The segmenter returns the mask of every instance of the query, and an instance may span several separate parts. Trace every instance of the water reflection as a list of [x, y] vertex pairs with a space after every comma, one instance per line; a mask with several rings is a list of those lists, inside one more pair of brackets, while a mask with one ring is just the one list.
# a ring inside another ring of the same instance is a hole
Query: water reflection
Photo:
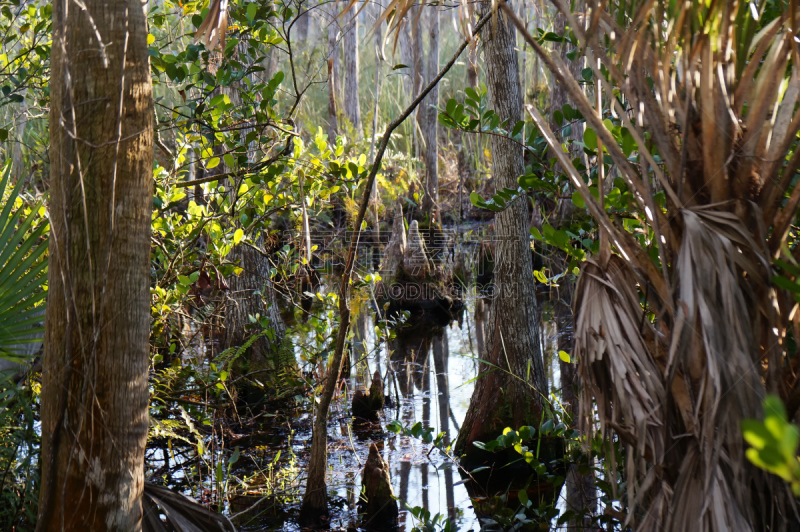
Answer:
[[[368, 455], [370, 442], [375, 442], [389, 466], [395, 495], [402, 501], [454, 519], [461, 530], [480, 529], [465, 485], [446, 457], [418, 439], [395, 435], [384, 430], [389, 421], [400, 420], [405, 427], [418, 423], [444, 433], [446, 444], [453, 443], [468, 408], [478, 367], [478, 357], [484, 348], [488, 301], [471, 300], [454, 322], [446, 325], [418, 319], [413, 327], [397, 330], [394, 340], [384, 342], [376, 333], [375, 315], [367, 305], [354, 310], [353, 335], [350, 345], [351, 355], [342, 392], [332, 405], [329, 426], [329, 464], [328, 487], [331, 494], [331, 529], [345, 529], [359, 525], [357, 507], [362, 482], [361, 471]], [[311, 439], [309, 412], [300, 411], [285, 416], [263, 413], [249, 434], [226, 442], [225, 449], [240, 446], [243, 459], [231, 471], [231, 475], [250, 479], [250, 494], [269, 482], [269, 474], [290, 462], [294, 472], [286, 477], [288, 485], [283, 504], [299, 501]], [[350, 407], [354, 391], [368, 389], [375, 370], [382, 376], [387, 403], [377, 424], [353, 424]], [[191, 462], [174, 450], [165, 448], [150, 455], [150, 468], [180, 484], [178, 477]], [[561, 374], [556, 354], [558, 350], [556, 319], [543, 327], [543, 343], [548, 356], [549, 384], [560, 396]], [[293, 530], [297, 527], [286, 514], [273, 512], [272, 516], [245, 526], [250, 530], [280, 529]], [[299, 359], [316, 350], [312, 332], [293, 336]], [[186, 487], [214, 483], [204, 468], [199, 466], [183, 479]], [[232, 514], [257, 501], [246, 494], [230, 502]], [[409, 531], [416, 523], [401, 504], [400, 529]], [[306, 368], [314, 379], [324, 374], [324, 360], [314, 359], [315, 366]], [[279, 451], [283, 454], [274, 466], [270, 466]], [[202, 499], [202, 489], [193, 495]], [[277, 509], [281, 504], [264, 504]], [[292, 439], [286, 437], [294, 431]]]

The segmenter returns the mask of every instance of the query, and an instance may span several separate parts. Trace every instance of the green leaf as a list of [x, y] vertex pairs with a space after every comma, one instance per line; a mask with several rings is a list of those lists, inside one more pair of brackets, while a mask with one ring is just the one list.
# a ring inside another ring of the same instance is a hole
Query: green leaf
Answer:
[[791, 292], [800, 294], [800, 284], [797, 283], [785, 277], [780, 275], [772, 276], [772, 282], [778, 287], [787, 290]]
[[597, 136], [595, 131], [591, 128], [587, 127], [584, 133], [583, 141], [587, 148], [591, 150], [597, 150]]
[[486, 204], [482, 197], [476, 192], [474, 191], [470, 193], [470, 200], [472, 204], [476, 207], [481, 208], [486, 208]]
[[562, 111], [559, 109], [560, 110], [556, 110], [553, 114], [553, 118], [557, 125], [560, 127], [562, 126], [564, 119]]
[[238, 446], [236, 446], [232, 455], [229, 459], [228, 461], [228, 465], [230, 466], [236, 463], [238, 460], [240, 456], [240, 450]]
[[572, 195], [572, 201], [574, 205], [580, 209], [585, 209], [586, 205], [584, 201], [582, 196], [579, 191], [575, 191]]
[[243, 238], [244, 234], [243, 230], [240, 228], [235, 231], [233, 239], [235, 245], [240, 243]]
[[539, 230], [535, 227], [531, 227], [530, 232], [534, 239], [541, 241], [543, 241], [543, 238]]
[[208, 161], [206, 165], [206, 169], [212, 169], [216, 167], [220, 164], [220, 158], [218, 157], [213, 157]]

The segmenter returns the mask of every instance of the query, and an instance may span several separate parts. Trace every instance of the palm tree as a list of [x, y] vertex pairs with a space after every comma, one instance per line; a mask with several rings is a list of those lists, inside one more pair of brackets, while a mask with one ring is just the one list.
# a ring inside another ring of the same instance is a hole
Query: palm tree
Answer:
[[37, 531], [141, 530], [143, 517], [144, 455], [148, 429], [148, 341], [150, 330], [150, 235], [153, 177], [153, 104], [145, 6], [140, 2], [86, 0], [78, 10], [58, 2], [53, 5], [53, 45], [51, 62], [50, 159], [50, 203], [51, 237], [41, 399], [42, 444], [40, 501]]
[[[575, 293], [575, 355], [583, 383], [581, 414], [584, 429], [592, 432], [597, 418], [603, 438], [624, 443], [627, 510], [626, 523], [638, 530], [792, 530], [798, 527], [796, 504], [786, 484], [747, 463], [739, 421], [760, 415], [761, 401], [767, 391], [776, 391], [788, 402], [800, 393], [794, 349], [799, 318], [789, 279], [774, 281], [773, 260], [797, 261], [800, 254], [792, 229], [800, 197], [795, 177], [800, 161], [796, 135], [800, 129], [800, 113], [794, 112], [800, 91], [795, 2], [672, 2], [641, 0], [619, 3], [587, 0], [582, 21], [556, 0], [591, 68], [600, 105], [591, 103], [557, 53], [548, 52], [532, 37], [505, 4], [500, 5], [568, 93], [588, 124], [584, 142], [606, 156], [630, 193], [641, 239], [625, 229], [622, 220], [611, 217], [569, 160], [538, 110], [528, 109], [601, 229], [601, 253], [584, 264]], [[621, 146], [620, 128], [625, 128], [637, 144], [630, 159]]]

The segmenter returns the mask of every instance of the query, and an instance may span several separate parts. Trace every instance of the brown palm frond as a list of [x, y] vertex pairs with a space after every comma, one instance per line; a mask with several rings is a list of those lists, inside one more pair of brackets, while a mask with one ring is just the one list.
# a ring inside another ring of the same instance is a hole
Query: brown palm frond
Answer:
[[596, 401], [598, 414], [605, 438], [617, 432], [628, 447], [626, 473], [629, 482], [628, 495], [630, 508], [635, 508], [636, 486], [642, 482], [644, 490], [654, 479], [649, 477], [644, 461], [655, 464], [663, 463], [666, 435], [666, 391], [661, 369], [656, 359], [659, 341], [655, 329], [644, 319], [633, 272], [619, 256], [612, 255], [605, 266], [594, 260], [587, 261], [584, 265], [576, 288], [573, 313], [575, 317], [575, 353], [579, 366], [579, 373], [586, 384], [581, 402], [581, 418], [584, 430], [591, 432], [593, 425], [592, 398]]
[[228, 0], [211, 0], [208, 14], [201, 24], [195, 35], [195, 40], [202, 40], [208, 50], [213, 50], [218, 47], [224, 50], [226, 41], [227, 26], [227, 12]]

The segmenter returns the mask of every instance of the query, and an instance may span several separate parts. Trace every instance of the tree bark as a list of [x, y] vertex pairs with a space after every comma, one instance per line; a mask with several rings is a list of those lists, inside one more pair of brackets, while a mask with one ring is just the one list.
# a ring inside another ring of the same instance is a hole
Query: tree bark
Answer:
[[240, 244], [232, 249], [230, 259], [244, 270], [238, 275], [232, 275], [228, 280], [230, 289], [225, 300], [225, 347], [242, 346], [256, 331], [247, 331], [250, 325], [249, 316], [267, 316], [274, 335], [271, 340], [268, 336], [261, 336], [249, 349], [245, 358], [250, 371], [257, 369], [267, 369], [278, 370], [294, 363], [281, 352], [281, 345], [285, 336], [286, 328], [280, 314], [270, 276], [269, 261], [257, 251], [248, 246]]
[[[425, 195], [423, 199], [422, 210], [430, 216], [438, 211], [438, 126], [437, 111], [434, 107], [439, 105], [439, 90], [437, 85], [429, 94], [424, 103], [422, 109], [426, 116], [424, 129], [426, 150], [425, 161]], [[430, 6], [430, 43], [427, 70], [430, 75], [435, 75], [439, 70], [439, 6]]]
[[302, 46], [306, 43], [308, 36], [310, 23], [312, 16], [310, 11], [306, 11], [311, 6], [307, 4], [301, 4], [298, 9], [299, 13], [295, 26], [296, 37], [292, 41]]
[[351, 17], [345, 28], [344, 41], [345, 86], [344, 101], [345, 113], [354, 131], [355, 137], [361, 139], [363, 135], [359, 97], [359, 76], [360, 72], [359, 57], [359, 18], [357, 14], [357, 5], [353, 5], [350, 12]]
[[50, 159], [51, 163], [51, 242], [42, 393], [42, 478], [37, 531], [141, 530], [144, 457], [148, 426], [148, 341], [150, 325], [149, 265], [153, 154], [153, 104], [144, 5], [140, 2], [86, 0], [81, 8], [60, 2], [53, 3], [53, 45], [51, 63]]
[[[418, 96], [423, 86], [425, 78], [425, 70], [423, 60], [423, 51], [422, 34], [420, 26], [420, 17], [422, 16], [421, 7], [415, 6], [410, 9], [412, 61], [413, 93], [413, 99]], [[419, 131], [424, 131], [426, 115], [423, 109], [417, 108], [414, 112], [415, 117], [414, 130], [414, 147], [417, 157], [422, 157], [423, 151], [419, 136]]]
[[[480, 373], [456, 446], [457, 453], [472, 452], [471, 441], [493, 439], [506, 426], [539, 425], [547, 389], [539, 336], [539, 321], [527, 224], [528, 210], [526, 202], [516, 201], [495, 216], [496, 233], [493, 301], [486, 329], [486, 351], [480, 357], [501, 369], [486, 374], [492, 366], [481, 362]], [[508, 119], [512, 125], [521, 118], [522, 102], [515, 45], [516, 31], [504, 17], [497, 15], [483, 32], [489, 103], [502, 121]], [[523, 154], [521, 147], [505, 139], [493, 136], [491, 140], [493, 181], [497, 189], [517, 187], [517, 178], [524, 173]], [[489, 9], [488, 3], [481, 3], [484, 12]]]
[[335, 143], [336, 136], [339, 134], [338, 113], [338, 92], [340, 88], [340, 55], [339, 36], [341, 28], [337, 16], [338, 12], [334, 2], [328, 8], [328, 70], [329, 118], [328, 139], [330, 143]]

